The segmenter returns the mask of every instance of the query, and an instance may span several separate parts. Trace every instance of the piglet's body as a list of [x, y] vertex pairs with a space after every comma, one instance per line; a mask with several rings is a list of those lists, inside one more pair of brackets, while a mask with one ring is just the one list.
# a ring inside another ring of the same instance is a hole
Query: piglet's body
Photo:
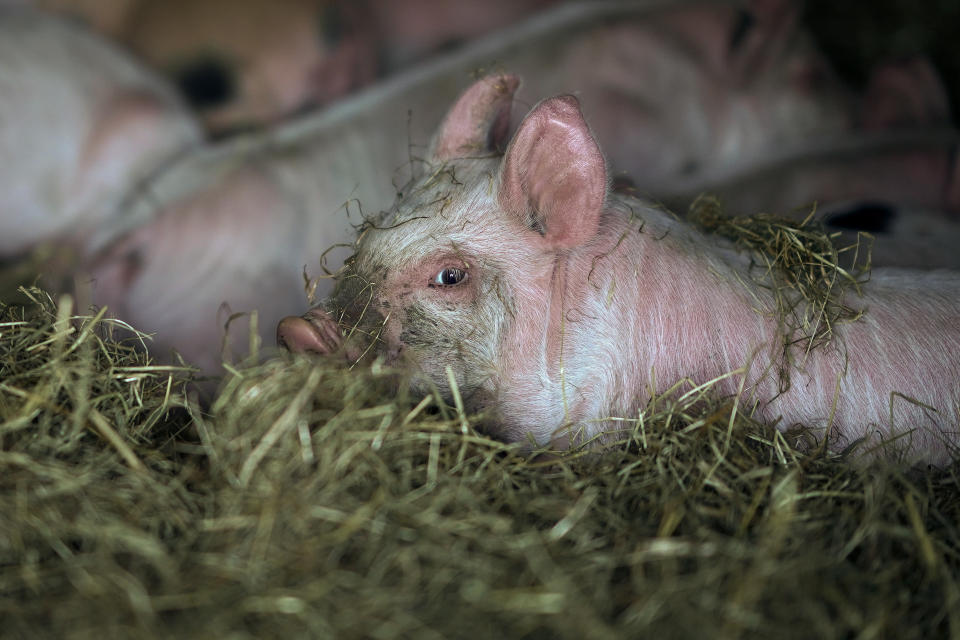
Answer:
[[[489, 411], [494, 434], [511, 441], [569, 443], [570, 427], [587, 436], [614, 426], [608, 417], [633, 416], [649, 400], [651, 388], [661, 392], [684, 378], [697, 385], [736, 371], [716, 384], [718, 394], [741, 394], [741, 404], [785, 428], [798, 423], [820, 430], [832, 425], [831, 444], [839, 448], [862, 437], [887, 439], [914, 429], [900, 444], [912, 456], [943, 463], [956, 445], [960, 388], [960, 275], [948, 272], [875, 271], [861, 298], [852, 295], [846, 303], [867, 309], [862, 320], [836, 326], [834, 340], [805, 354], [800, 346], [783, 365], [771, 295], [751, 282], [748, 257], [737, 253], [641, 201], [610, 193], [604, 159], [572, 96], [544, 100], [525, 117], [502, 157], [494, 151], [504, 140], [516, 78], [503, 76], [480, 80], [453, 106], [431, 146], [434, 171], [407, 190], [407, 197], [365, 232], [327, 308], [281, 322], [278, 338], [292, 350], [328, 353], [341, 346], [354, 357], [366, 348], [355, 336], [372, 335], [387, 361], [409, 365], [424, 388], [434, 385], [451, 398], [448, 367], [469, 407]], [[778, 380], [781, 367], [788, 366], [792, 384], [781, 394]], [[336, 320], [353, 336], [342, 346]]]

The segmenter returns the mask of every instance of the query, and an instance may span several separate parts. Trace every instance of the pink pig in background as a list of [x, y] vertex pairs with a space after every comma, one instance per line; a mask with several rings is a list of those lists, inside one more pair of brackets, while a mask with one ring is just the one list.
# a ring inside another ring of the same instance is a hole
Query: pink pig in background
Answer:
[[0, 243], [0, 260], [22, 253], [42, 242], [59, 242], [80, 248], [92, 235], [116, 227], [124, 214], [124, 202], [153, 174], [202, 140], [200, 127], [165, 80], [150, 72], [127, 54], [69, 21], [19, 7], [0, 6]]
[[168, 75], [211, 131], [217, 132], [272, 123], [309, 108], [325, 105], [450, 45], [461, 43], [525, 17], [556, 0], [258, 0], [19, 0], [24, 3], [77, 17], [98, 31], [125, 45], [151, 66]]
[[[876, 269], [861, 298], [850, 293], [845, 302], [867, 310], [862, 320], [836, 326], [832, 341], [807, 353], [798, 345], [785, 363], [777, 357], [781, 347], [770, 292], [752, 283], [747, 257], [643, 202], [609, 192], [606, 162], [573, 96], [546, 99], [529, 111], [503, 153], [516, 77], [495, 75], [477, 82], [454, 104], [433, 140], [429, 155], [432, 171], [405, 190], [406, 198], [366, 228], [327, 308], [284, 320], [278, 327], [278, 340], [292, 350], [330, 353], [343, 346], [349, 358], [362, 353], [366, 333], [389, 364], [409, 366], [423, 390], [434, 384], [450, 400], [449, 370], [470, 410], [486, 410], [494, 434], [510, 441], [534, 440], [565, 446], [575, 432], [586, 438], [614, 426], [607, 418], [635, 416], [655, 390], [660, 393], [682, 378], [698, 385], [724, 376], [713, 389], [720, 394], [740, 394], [741, 406], [785, 429], [797, 423], [829, 432], [835, 449], [865, 437], [870, 445], [907, 434], [894, 445], [909, 457], [944, 463], [957, 448], [960, 399], [960, 273]], [[781, 390], [777, 375], [787, 366], [792, 384]], [[339, 327], [354, 337], [344, 342]]]

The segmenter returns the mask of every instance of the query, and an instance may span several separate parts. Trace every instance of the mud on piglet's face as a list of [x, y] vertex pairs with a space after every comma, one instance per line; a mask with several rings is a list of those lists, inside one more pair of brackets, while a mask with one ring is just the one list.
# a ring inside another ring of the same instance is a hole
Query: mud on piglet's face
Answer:
[[[362, 346], [353, 351], [384, 355], [388, 363], [396, 362], [412, 368], [421, 386], [436, 385], [445, 396], [450, 392], [446, 370], [449, 365], [465, 397], [488, 385], [498, 360], [500, 339], [513, 311], [506, 274], [523, 256], [525, 245], [516, 238], [524, 229], [499, 228], [512, 221], [499, 220], [487, 194], [498, 162], [492, 161], [461, 167], [454, 161], [411, 187], [404, 202], [370, 226], [359, 243], [357, 256], [350, 261], [327, 308], [350, 338]], [[482, 180], [470, 179], [475, 188], [468, 190], [458, 176], [466, 179], [468, 173], [480, 174]]]

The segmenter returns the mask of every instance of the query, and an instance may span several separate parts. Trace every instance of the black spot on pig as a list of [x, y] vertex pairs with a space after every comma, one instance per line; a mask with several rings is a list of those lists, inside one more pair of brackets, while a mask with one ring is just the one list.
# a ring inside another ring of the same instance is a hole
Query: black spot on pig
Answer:
[[174, 75], [176, 84], [191, 106], [199, 110], [209, 109], [223, 106], [237, 97], [237, 89], [235, 75], [231, 65], [217, 56], [207, 55], [180, 66]]
[[838, 229], [854, 231], [864, 231], [872, 233], [884, 233], [888, 232], [897, 215], [894, 209], [882, 203], [870, 202], [862, 202], [831, 214], [826, 217], [826, 223], [831, 227]]

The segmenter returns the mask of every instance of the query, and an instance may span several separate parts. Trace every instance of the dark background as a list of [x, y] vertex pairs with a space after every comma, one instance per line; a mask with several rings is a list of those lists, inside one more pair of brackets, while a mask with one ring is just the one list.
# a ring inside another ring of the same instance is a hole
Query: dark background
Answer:
[[938, 70], [948, 92], [954, 122], [960, 122], [960, 0], [807, 0], [805, 7], [805, 20], [824, 52], [833, 62], [839, 74], [854, 86], [861, 88], [865, 85], [871, 68], [882, 61], [919, 54], [925, 54]]

